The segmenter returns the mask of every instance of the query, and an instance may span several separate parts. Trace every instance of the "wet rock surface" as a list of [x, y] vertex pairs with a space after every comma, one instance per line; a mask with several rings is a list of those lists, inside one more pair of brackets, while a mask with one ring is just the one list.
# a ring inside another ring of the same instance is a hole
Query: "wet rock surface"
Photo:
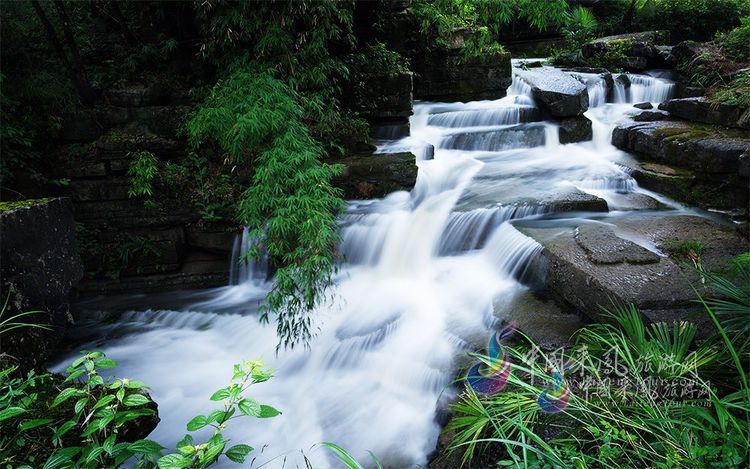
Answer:
[[652, 252], [628, 240], [618, 237], [610, 227], [590, 224], [579, 226], [576, 230], [574, 237], [579, 246], [586, 252], [590, 261], [596, 264], [617, 264], [621, 263], [640, 264], [659, 262], [659, 256]]
[[559, 135], [559, 143], [564, 144], [573, 143], [591, 140], [593, 135], [592, 124], [590, 120], [584, 116], [577, 116], [579, 117], [564, 118], [560, 120]]
[[743, 108], [739, 106], [722, 103], [715, 103], [710, 101], [703, 97], [674, 99], [664, 102], [659, 105], [660, 110], [668, 111], [671, 115], [692, 121], [745, 129], [750, 129], [750, 109]]
[[613, 226], [604, 228], [597, 224], [583, 223], [575, 228], [550, 227], [538, 228], [528, 226], [519, 228], [545, 247], [537, 268], [551, 292], [558, 298], [595, 320], [602, 320], [600, 306], [609, 307], [613, 300], [621, 304], [634, 304], [649, 320], [690, 320], [698, 325], [704, 335], [711, 329], [710, 322], [699, 306], [694, 304], [695, 295], [691, 284], [700, 290], [704, 288], [688, 260], [669, 253], [672, 247], [686, 241], [702, 242], [706, 249], [701, 257], [702, 265], [709, 270], [721, 270], [731, 258], [748, 249], [747, 240], [739, 236], [731, 226], [722, 225], [707, 219], [693, 216], [631, 216], [611, 220]]
[[589, 104], [586, 86], [568, 74], [556, 69], [544, 67], [538, 69], [521, 71], [517, 72], [518, 76], [531, 86], [534, 99], [540, 107], [556, 117], [564, 117], [581, 116], [588, 108]]
[[342, 174], [334, 179], [334, 185], [343, 189], [345, 199], [367, 199], [381, 197], [398, 190], [409, 190], [415, 186], [417, 174], [417, 167], [415, 161], [415, 155], [409, 152], [399, 153], [354, 155], [334, 162], [344, 165], [344, 170]]

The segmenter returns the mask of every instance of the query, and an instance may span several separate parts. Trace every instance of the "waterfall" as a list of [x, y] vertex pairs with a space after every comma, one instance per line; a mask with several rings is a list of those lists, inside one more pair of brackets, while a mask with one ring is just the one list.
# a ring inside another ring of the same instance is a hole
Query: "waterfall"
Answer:
[[[265, 258], [246, 264], [238, 261], [252, 243], [247, 228], [234, 240], [229, 286], [181, 295], [185, 300], [169, 309], [142, 309], [124, 313], [116, 319], [92, 324], [92, 342], [81, 348], [98, 348], [119, 362], [118, 374], [149, 383], [162, 420], [150, 437], [170, 449], [183, 437], [186, 421], [212, 408], [207, 398], [231, 376], [232, 364], [261, 357], [275, 370], [272, 380], [252, 387], [252, 397], [284, 412], [274, 419], [237, 419], [225, 431], [233, 441], [266, 446], [255, 454], [255, 465], [267, 467], [339, 467], [323, 450], [309, 450], [322, 441], [332, 441], [349, 450], [359, 461], [367, 461], [371, 450], [387, 467], [410, 468], [426, 466], [442, 429], [435, 417], [458, 392], [453, 382], [467, 351], [476, 350], [497, 327], [503, 314], [520, 307], [519, 296], [528, 289], [529, 269], [543, 247], [515, 227], [538, 218], [553, 218], [559, 210], [572, 210], [564, 194], [590, 192], [608, 200], [641, 190], [620, 162], [624, 155], [608, 142], [612, 127], [633, 110], [626, 102], [667, 99], [674, 85], [664, 78], [630, 75], [631, 90], [614, 86], [615, 103], [605, 103], [606, 82], [596, 74], [576, 74], [587, 85], [591, 106], [586, 115], [592, 122], [595, 141], [559, 145], [559, 126], [553, 121], [542, 122], [529, 85], [514, 74], [507, 96], [500, 99], [468, 102], [415, 102], [408, 138], [395, 138], [397, 132], [384, 131], [377, 152], [409, 151], [416, 154], [418, 173], [414, 189], [394, 192], [382, 199], [350, 201], [340, 217], [339, 267], [327, 296], [308, 317], [317, 333], [310, 346], [277, 351], [276, 327], [258, 322], [258, 309], [273, 286]], [[71, 357], [63, 357], [52, 369], [63, 371]], [[573, 216], [593, 219], [603, 214], [577, 213]]]
[[669, 99], [674, 95], [676, 85], [671, 81], [664, 78], [653, 77], [648, 75], [628, 74], [624, 74], [630, 82], [629, 86], [625, 85], [621, 79], [614, 79], [614, 103], [629, 103], [634, 104], [644, 102], [660, 103]]

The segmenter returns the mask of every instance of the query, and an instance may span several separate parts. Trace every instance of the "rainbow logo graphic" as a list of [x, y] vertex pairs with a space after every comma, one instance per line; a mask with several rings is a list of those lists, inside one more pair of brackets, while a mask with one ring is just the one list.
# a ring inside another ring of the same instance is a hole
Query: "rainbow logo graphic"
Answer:
[[505, 386], [510, 375], [511, 365], [502, 346], [501, 341], [505, 339], [513, 333], [515, 326], [512, 322], [502, 330], [494, 334], [490, 339], [488, 345], [488, 354], [490, 365], [480, 362], [475, 364], [467, 371], [467, 382], [477, 393], [484, 394], [492, 394], [498, 392]]
[[570, 391], [564, 379], [562, 372], [555, 370], [553, 373], [553, 381], [552, 386], [541, 392], [537, 398], [537, 403], [541, 411], [545, 413], [557, 413], [563, 410], [568, 404], [570, 397]]

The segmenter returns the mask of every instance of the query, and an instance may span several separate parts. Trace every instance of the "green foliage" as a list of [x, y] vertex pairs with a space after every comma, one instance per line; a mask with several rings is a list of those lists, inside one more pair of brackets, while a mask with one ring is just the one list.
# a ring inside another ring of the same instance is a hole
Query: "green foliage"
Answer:
[[153, 194], [153, 183], [158, 171], [159, 160], [153, 153], [146, 151], [141, 151], [128, 155], [131, 159], [131, 163], [127, 173], [129, 180], [128, 196], [132, 198], [139, 197], [151, 197]]
[[729, 84], [715, 88], [711, 92], [711, 99], [717, 102], [727, 104], [740, 106], [746, 108], [750, 108], [750, 73], [746, 72], [741, 72], [736, 75]]
[[162, 456], [156, 461], [159, 469], [203, 468], [208, 467], [218, 462], [222, 455], [235, 463], [242, 464], [253, 448], [245, 444], [229, 445], [230, 441], [223, 436], [222, 432], [230, 421], [241, 417], [270, 418], [279, 415], [279, 411], [270, 406], [264, 405], [245, 395], [246, 391], [252, 386], [269, 380], [273, 374], [258, 359], [234, 365], [233, 374], [229, 385], [214, 392], [210, 399], [215, 402], [221, 402], [221, 407], [206, 415], [196, 416], [187, 423], [187, 431], [195, 432], [205, 427], [211, 427], [215, 430], [212, 435], [206, 442], [196, 443], [193, 436], [187, 434], [177, 445], [177, 452]]
[[244, 444], [231, 445], [222, 433], [229, 421], [242, 417], [269, 418], [281, 414], [277, 409], [259, 403], [244, 394], [250, 386], [267, 381], [272, 375], [259, 360], [235, 364], [230, 384], [211, 395], [211, 401], [222, 401], [221, 408], [208, 414], [195, 417], [186, 426], [191, 433], [209, 425], [214, 428], [214, 434], [205, 442], [197, 444], [189, 434], [178, 444], [176, 453], [163, 455], [163, 446], [150, 440], [128, 438], [128, 431], [135, 421], [156, 418], [152, 400], [145, 393], [146, 385], [139, 381], [103, 376], [104, 371], [116, 368], [116, 363], [99, 352], [82, 352], [82, 356], [68, 366], [66, 379], [49, 373], [38, 374], [32, 371], [23, 377], [14, 376], [15, 368], [8, 368], [0, 372], [0, 462], [11, 467], [79, 468], [119, 467], [129, 459], [137, 468], [204, 468], [214, 465], [223, 456], [240, 465], [254, 448]]
[[100, 229], [80, 223], [76, 223], [76, 246], [87, 268], [87, 274], [94, 278], [106, 277], [114, 280], [118, 279], [125, 273], [142, 273], [142, 266], [133, 269], [133, 265], [137, 264], [136, 259], [152, 259], [161, 257], [161, 253], [156, 248], [153, 241], [147, 236], [123, 232], [116, 236], [114, 240], [108, 239], [106, 243], [102, 240]]
[[738, 61], [746, 61], [750, 59], [750, 17], [742, 17], [740, 26], [725, 33], [717, 33], [715, 40], [720, 46], [726, 55]]
[[197, 211], [202, 221], [209, 222], [224, 222], [233, 220], [236, 209], [236, 203], [243, 188], [241, 182], [236, 176], [239, 170], [220, 163], [216, 163], [205, 154], [209, 152], [190, 152], [182, 162], [167, 162], [159, 178], [173, 194], [178, 194], [181, 200], [186, 200], [193, 209]]
[[608, 41], [603, 51], [598, 51], [588, 60], [592, 67], [598, 67], [605, 68], [611, 71], [621, 71], [627, 58], [628, 52], [633, 43], [632, 40], [626, 39]]
[[[319, 445], [330, 450], [339, 461], [348, 469], [364, 469], [364, 466], [357, 461], [352, 455], [339, 445], [329, 442], [324, 442]], [[378, 458], [373, 453], [368, 451], [371, 458], [377, 469], [382, 469], [382, 465]]]
[[45, 325], [27, 321], [29, 317], [41, 312], [39, 311], [32, 311], [22, 312], [11, 315], [7, 315], [8, 308], [8, 304], [10, 300], [10, 293], [8, 293], [0, 311], [0, 336], [4, 335], [13, 330], [19, 329], [30, 328], [47, 330], [51, 330], [51, 328]]
[[651, 0], [643, 3], [643, 6], [636, 11], [634, 22], [640, 30], [665, 29], [670, 30], [672, 41], [676, 43], [685, 40], [707, 41], [711, 39], [717, 31], [727, 31], [739, 25], [740, 19], [750, 15], [750, 3], [746, 0]]
[[252, 229], [252, 238], [256, 240], [250, 255], [256, 256], [262, 247], [279, 267], [276, 273], [276, 284], [268, 296], [263, 318], [271, 311], [277, 315], [277, 331], [285, 346], [310, 339], [312, 322], [308, 313], [322, 301], [335, 268], [335, 247], [338, 240], [335, 214], [343, 206], [339, 191], [331, 186], [330, 180], [341, 168], [319, 162], [325, 153], [302, 121], [305, 114], [300, 95], [269, 71], [261, 71], [245, 65], [236, 65], [229, 75], [219, 81], [188, 123], [189, 141], [196, 149], [206, 144], [215, 144], [233, 165], [253, 166], [252, 181], [239, 200], [237, 218]]
[[[550, 467], [736, 467], [748, 459], [750, 438], [746, 429], [750, 414], [750, 394], [742, 363], [748, 352], [746, 343], [729, 339], [736, 329], [725, 329], [707, 302], [703, 306], [719, 331], [720, 340], [695, 341], [696, 327], [688, 323], [657, 323], [646, 326], [635, 307], [615, 307], [611, 315], [614, 323], [587, 325], [578, 332], [574, 347], [551, 357], [546, 355], [532, 343], [504, 347], [513, 365], [508, 386], [499, 394], [479, 396], [468, 388], [453, 407], [454, 415], [446, 430], [453, 433], [451, 449], [463, 451], [464, 461], [487, 466]], [[535, 399], [551, 380], [551, 372], [565, 370], [565, 383], [570, 386], [571, 396], [567, 406], [560, 413], [542, 414]], [[731, 289], [717, 290], [717, 294], [726, 295]], [[747, 293], [741, 307], [745, 313]]]
[[267, 2], [210, 0], [195, 2], [195, 10], [204, 38], [200, 51], [209, 60], [226, 66], [250, 54], [256, 62], [278, 69], [295, 90], [318, 88], [331, 84], [331, 78], [347, 73], [342, 63], [330, 54], [329, 49], [333, 43], [353, 44], [353, 37], [351, 29], [354, 1], [326, 2], [313, 1], [277, 2]]
[[160, 450], [160, 446], [153, 443], [148, 449], [140, 447], [143, 443], [122, 440], [123, 432], [133, 421], [155, 417], [155, 412], [150, 408], [151, 400], [144, 394], [145, 386], [142, 382], [121, 379], [105, 378], [102, 373], [115, 367], [116, 363], [99, 352], [84, 352], [67, 370], [68, 377], [64, 379], [48, 373], [39, 375], [32, 371], [23, 378], [13, 377], [13, 367], [0, 372], [0, 459], [5, 464], [39, 466], [46, 460], [44, 467], [114, 467], [135, 455], [147, 457], [153, 449]]
[[348, 57], [346, 61], [347, 66], [352, 74], [356, 77], [360, 76], [369, 72], [374, 73], [380, 76], [394, 77], [404, 73], [410, 73], [409, 60], [405, 58], [397, 52], [388, 49], [386, 45], [380, 42], [369, 43], [363, 47], [361, 51]]
[[598, 26], [598, 22], [590, 10], [580, 6], [566, 13], [562, 30], [562, 34], [565, 40], [567, 47], [578, 49], [585, 43], [592, 39]]

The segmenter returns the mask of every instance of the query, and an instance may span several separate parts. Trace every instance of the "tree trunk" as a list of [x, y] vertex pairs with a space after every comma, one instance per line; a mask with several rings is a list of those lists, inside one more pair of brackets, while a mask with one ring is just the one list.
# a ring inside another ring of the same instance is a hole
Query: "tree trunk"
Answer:
[[624, 30], [628, 31], [630, 28], [634, 14], [637, 0], [631, 0], [629, 7], [622, 21], [622, 26]]
[[68, 59], [51, 23], [50, 22], [41, 6], [37, 0], [32, 0], [31, 3], [34, 10], [42, 24], [49, 42], [53, 48], [60, 57], [66, 69], [70, 70], [70, 64]]
[[70, 20], [61, 0], [55, 0], [54, 4], [61, 22], [64, 36], [66, 43], [71, 52], [72, 60], [70, 64], [74, 82], [79, 94], [81, 101], [84, 106], [90, 106], [95, 100], [95, 94], [86, 76], [82, 61], [70, 26]]

